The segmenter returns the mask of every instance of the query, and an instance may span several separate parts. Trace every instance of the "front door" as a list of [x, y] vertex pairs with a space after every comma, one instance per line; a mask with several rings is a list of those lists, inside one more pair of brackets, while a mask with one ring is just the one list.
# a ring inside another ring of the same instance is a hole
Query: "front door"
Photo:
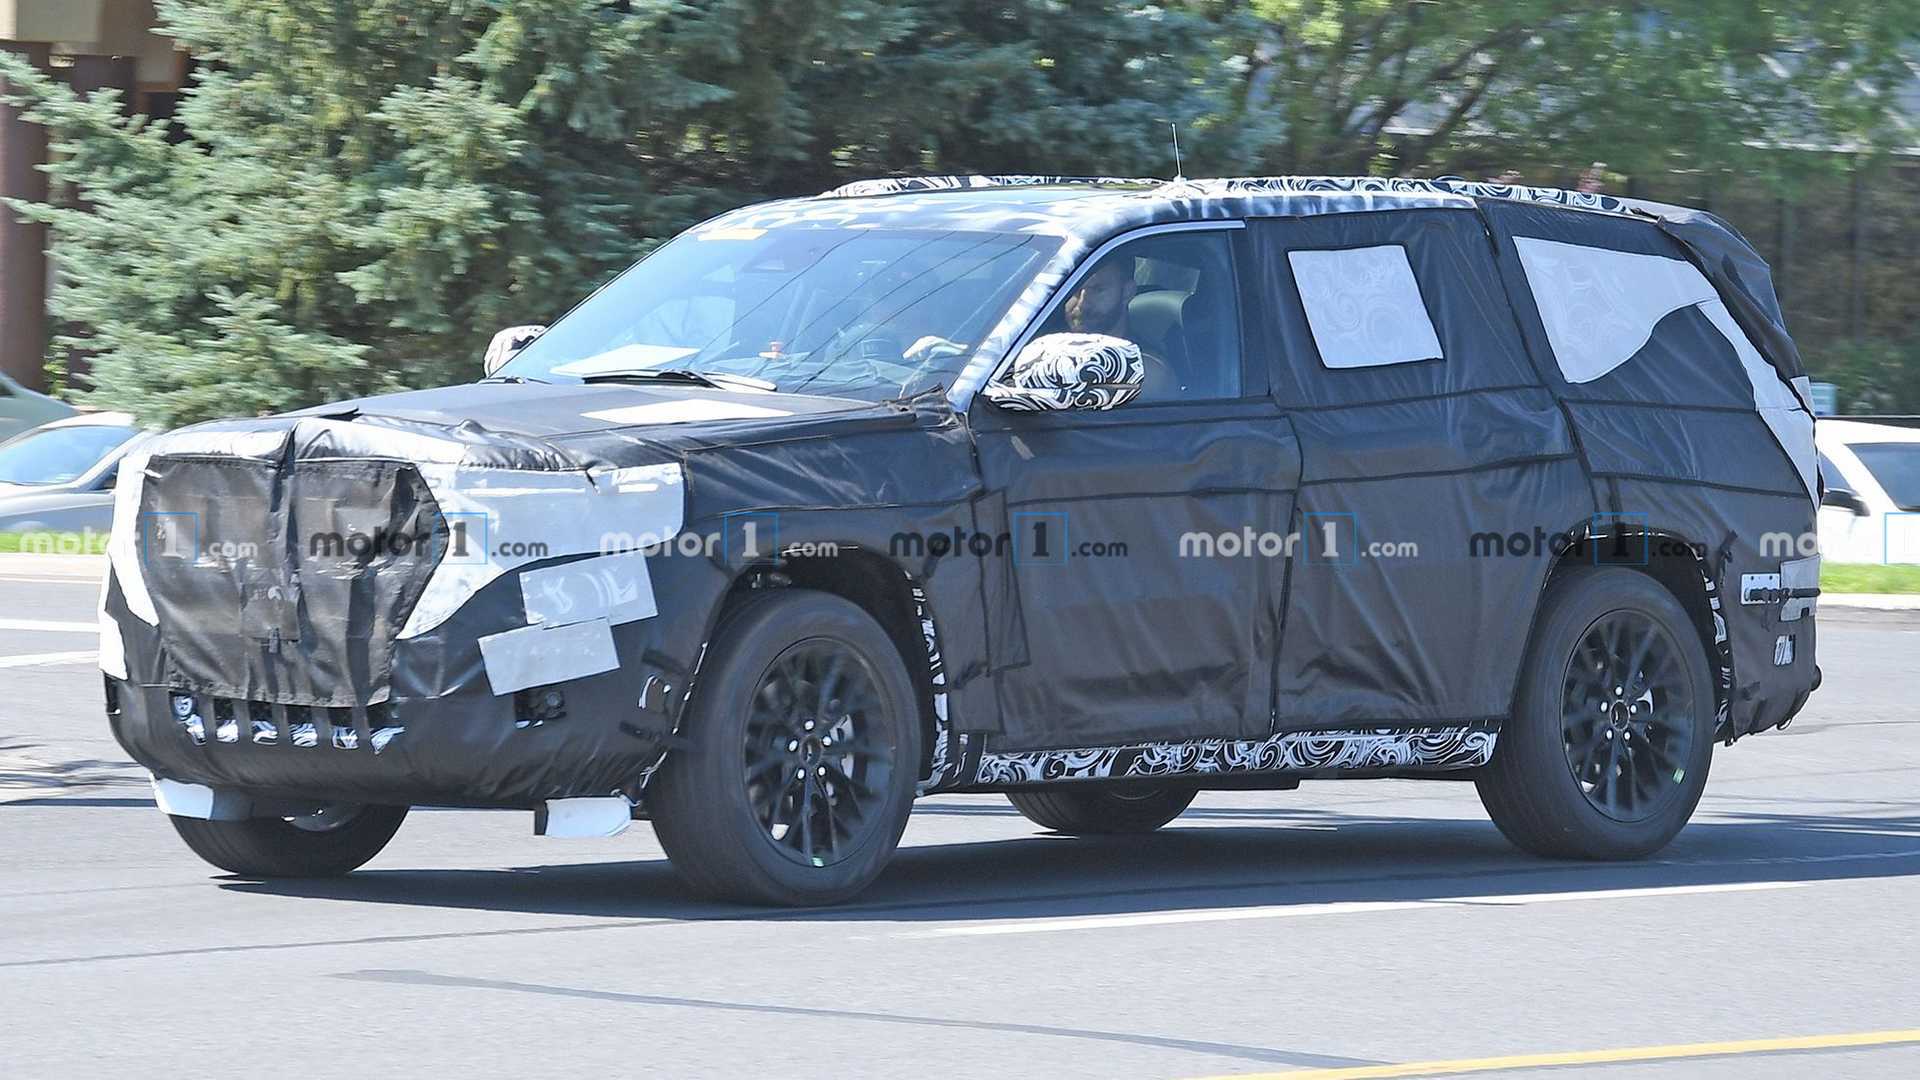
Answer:
[[970, 411], [987, 497], [982, 500], [981, 529], [1000, 529], [1010, 542], [987, 570], [991, 649], [1004, 729], [994, 749], [1064, 748], [1212, 737], [1263, 737], [1270, 729], [1272, 659], [1275, 655], [1282, 544], [1301, 467], [1296, 443], [1265, 380], [1243, 357], [1238, 261], [1243, 230], [1216, 226], [1154, 229], [1098, 251], [1068, 283], [1038, 331], [1110, 333], [1140, 344], [1147, 367], [1146, 387], [1135, 400], [1107, 411], [1012, 412], [977, 397]]

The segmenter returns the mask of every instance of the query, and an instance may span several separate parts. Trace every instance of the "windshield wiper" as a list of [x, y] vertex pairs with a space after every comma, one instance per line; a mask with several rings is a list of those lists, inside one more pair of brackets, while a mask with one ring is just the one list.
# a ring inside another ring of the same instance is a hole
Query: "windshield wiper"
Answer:
[[580, 376], [586, 383], [638, 380], [654, 380], [680, 382], [716, 389], [734, 389], [743, 388], [766, 392], [777, 391], [777, 384], [770, 381], [732, 373], [704, 372], [681, 368], [637, 368], [621, 370], [597, 371]]

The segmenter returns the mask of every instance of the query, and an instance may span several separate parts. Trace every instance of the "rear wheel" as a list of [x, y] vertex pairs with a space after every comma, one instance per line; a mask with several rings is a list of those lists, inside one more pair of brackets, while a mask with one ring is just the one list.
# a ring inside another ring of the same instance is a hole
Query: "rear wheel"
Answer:
[[703, 671], [686, 721], [687, 745], [671, 753], [645, 793], [658, 838], [675, 868], [694, 889], [717, 898], [757, 904], [802, 905], [842, 902], [877, 878], [897, 845], [910, 811], [921, 761], [918, 701], [901, 656], [884, 630], [864, 610], [836, 595], [791, 588], [755, 597], [726, 620]]
[[1542, 856], [1602, 859], [1637, 858], [1663, 848], [1687, 822], [1703, 792], [1711, 758], [1715, 716], [1714, 686], [1703, 647], [1686, 612], [1666, 589], [1645, 574], [1619, 567], [1595, 567], [1566, 572], [1551, 582], [1529, 651], [1514, 714], [1503, 726], [1492, 761], [1477, 782], [1484, 805], [1501, 831], [1520, 848]]
[[171, 816], [169, 820], [190, 849], [211, 865], [241, 876], [263, 878], [327, 877], [346, 874], [370, 860], [385, 847], [406, 817], [408, 807], [329, 804], [313, 814], [295, 817], [219, 821]]
[[1154, 831], [1178, 817], [1195, 800], [1197, 789], [1182, 785], [1165, 785], [1124, 781], [1120, 782], [1080, 782], [1040, 791], [1008, 793], [1009, 800], [1022, 815], [1046, 829], [1074, 835], [1144, 833]]

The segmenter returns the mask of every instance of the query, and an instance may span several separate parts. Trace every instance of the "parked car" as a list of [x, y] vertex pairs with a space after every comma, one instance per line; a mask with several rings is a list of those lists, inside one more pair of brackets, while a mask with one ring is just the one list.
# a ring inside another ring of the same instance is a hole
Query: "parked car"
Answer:
[[0, 373], [0, 442], [19, 433], [44, 423], [75, 414], [74, 408], [52, 397], [30, 390], [5, 373]]
[[1785, 724], [1818, 683], [1813, 615], [1819, 559], [1761, 551], [1761, 537], [1812, 531], [1817, 487], [1809, 391], [1759, 257], [1711, 214], [1590, 194], [1445, 181], [1280, 178], [1170, 182], [967, 177], [873, 182], [723, 214], [664, 245], [549, 328], [504, 331], [484, 381], [188, 428], [139, 447], [122, 473], [101, 642], [111, 724], [188, 845], [216, 867], [258, 876], [344, 873], [380, 851], [413, 804], [533, 809], [545, 835], [610, 835], [644, 814], [686, 880], [715, 897], [780, 904], [842, 901], [882, 872], [918, 794], [998, 791], [1041, 827], [1072, 834], [1145, 832], [1173, 820], [1203, 788], [1288, 788], [1321, 777], [1474, 778], [1496, 825], [1521, 848], [1546, 855], [1627, 859], [1660, 849], [1685, 824], [1702, 792], [1715, 743]]
[[1848, 420], [1827, 420], [1820, 422], [1817, 439], [1825, 488], [1818, 520], [1821, 553], [1830, 561], [1860, 563], [1920, 563], [1920, 429]]
[[82, 413], [48, 423], [0, 444], [0, 532], [108, 532], [112, 523], [114, 499], [113, 491], [121, 458], [148, 436], [130, 415], [117, 412]]

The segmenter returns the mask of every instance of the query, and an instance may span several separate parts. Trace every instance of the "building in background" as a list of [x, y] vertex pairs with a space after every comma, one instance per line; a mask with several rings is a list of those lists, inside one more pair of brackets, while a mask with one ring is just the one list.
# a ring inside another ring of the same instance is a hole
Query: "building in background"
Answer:
[[[109, 88], [120, 90], [127, 111], [158, 117], [170, 116], [187, 73], [187, 56], [170, 41], [152, 32], [155, 16], [152, 0], [0, 0], [0, 48], [19, 55], [83, 93]], [[45, 388], [44, 366], [50, 329], [46, 304], [50, 281], [44, 227], [23, 221], [0, 204], [0, 369], [31, 388]], [[45, 200], [49, 195], [47, 175], [38, 168], [49, 160], [46, 129], [22, 121], [17, 109], [0, 104], [0, 197]]]

